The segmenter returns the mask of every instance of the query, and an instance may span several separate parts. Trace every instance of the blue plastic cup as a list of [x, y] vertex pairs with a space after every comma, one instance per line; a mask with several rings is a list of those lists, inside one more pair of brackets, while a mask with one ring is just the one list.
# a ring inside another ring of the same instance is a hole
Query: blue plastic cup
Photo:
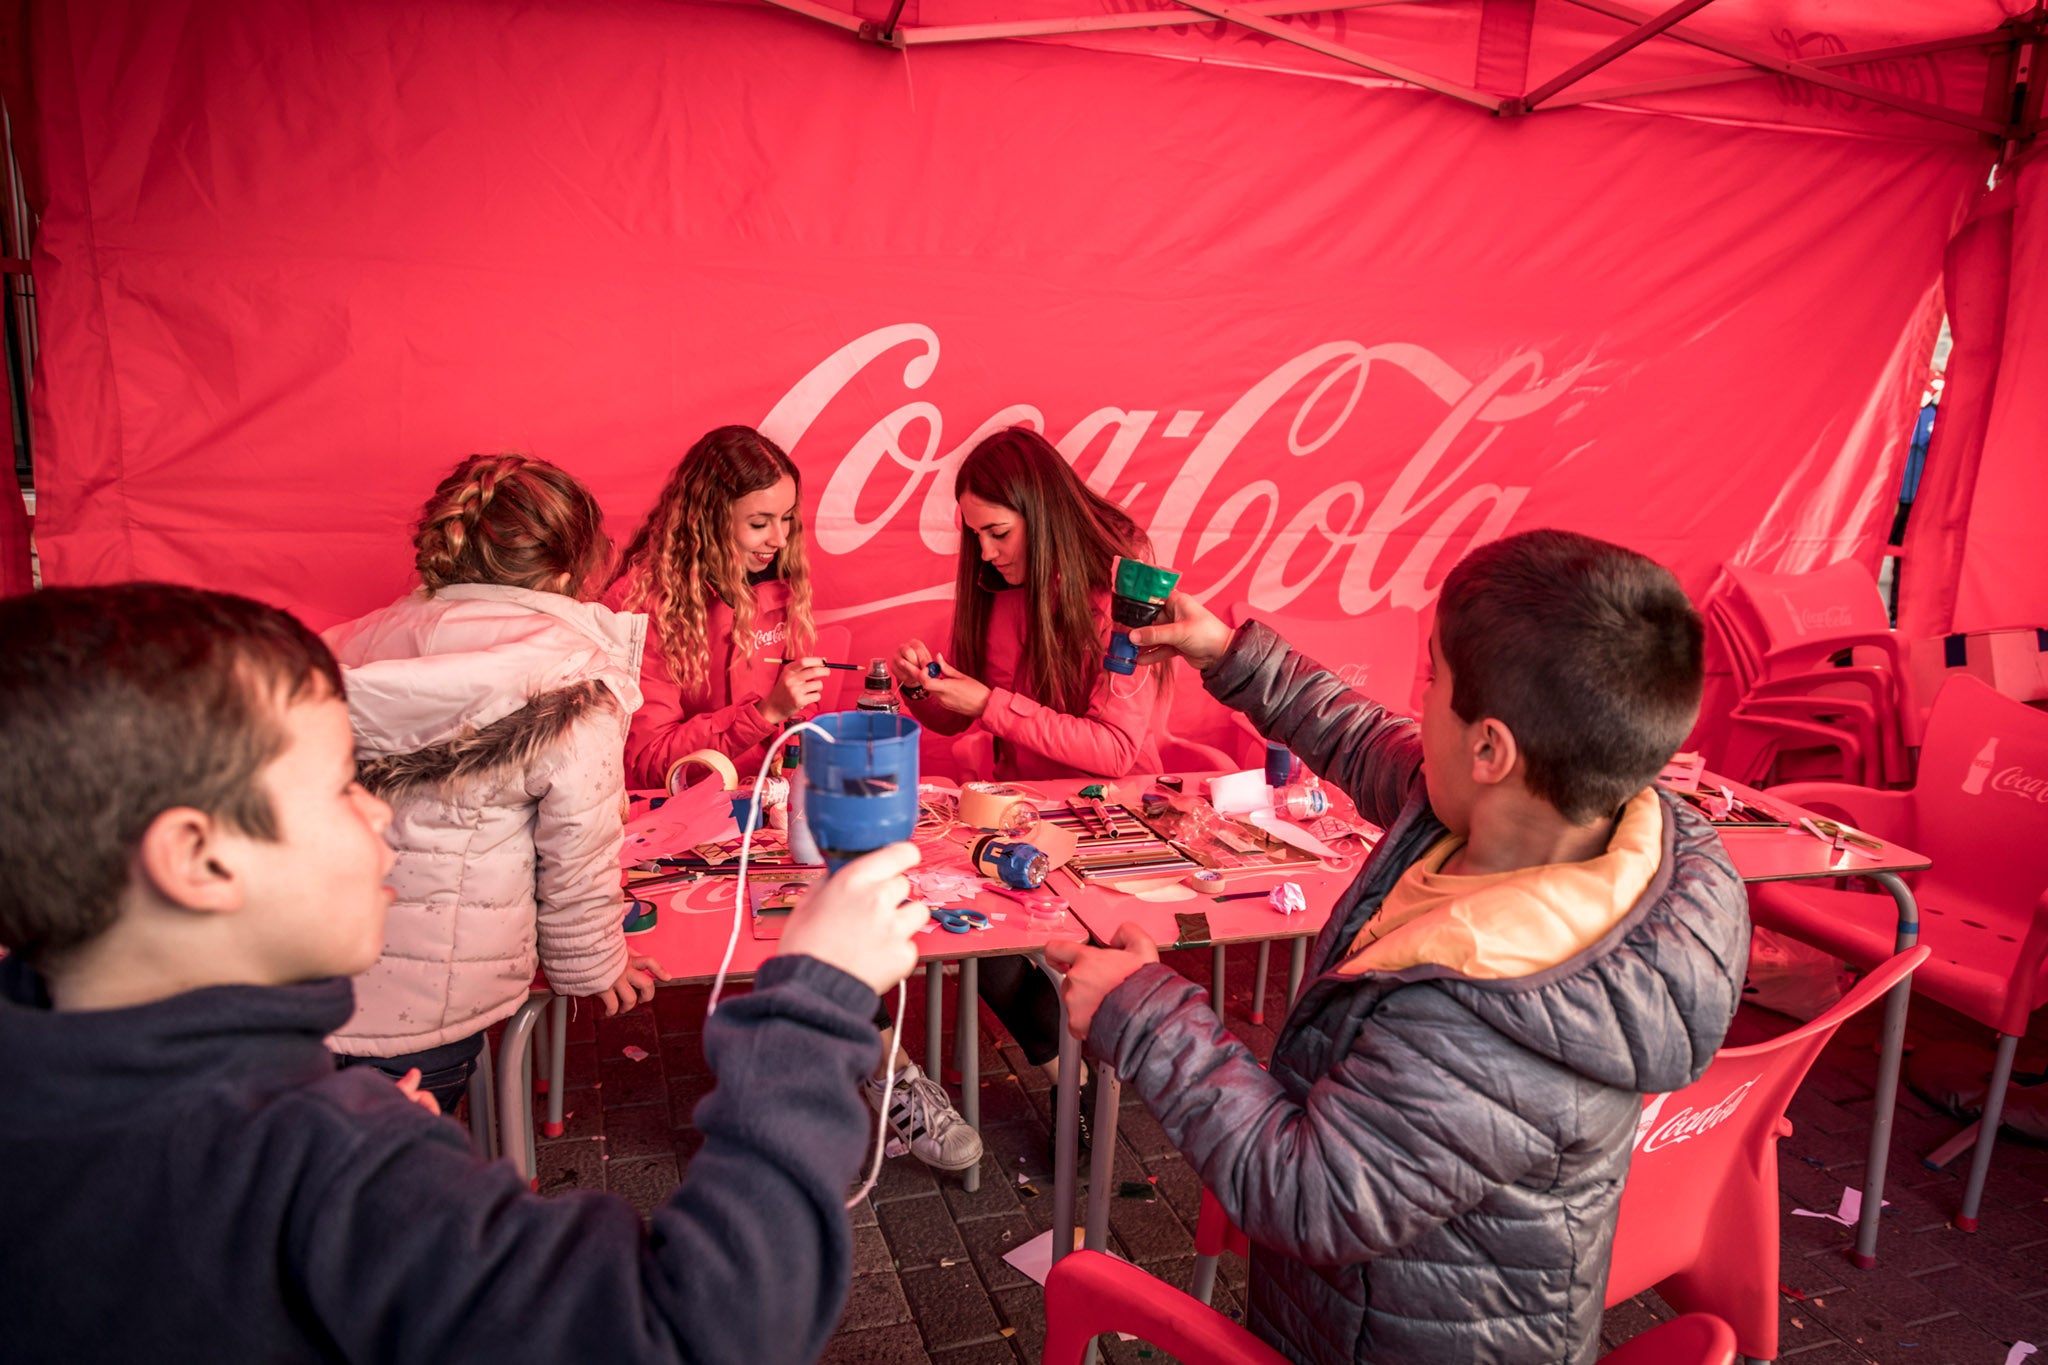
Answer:
[[919, 747], [922, 727], [912, 718], [883, 711], [841, 711], [818, 716], [815, 723], [830, 737], [807, 746], [803, 771], [805, 785], [804, 818], [830, 872], [835, 872], [850, 860], [878, 848], [911, 838], [918, 816]]

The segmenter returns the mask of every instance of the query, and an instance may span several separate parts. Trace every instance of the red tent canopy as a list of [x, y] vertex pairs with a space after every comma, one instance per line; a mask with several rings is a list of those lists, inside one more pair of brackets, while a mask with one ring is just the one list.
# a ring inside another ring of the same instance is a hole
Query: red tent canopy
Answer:
[[[257, 591], [326, 624], [391, 598], [407, 581], [407, 521], [441, 472], [473, 449], [530, 449], [586, 477], [625, 533], [695, 435], [730, 420], [763, 425], [803, 466], [823, 616], [852, 624], [861, 653], [943, 628], [954, 547], [950, 469], [987, 429], [1021, 420], [1047, 430], [1093, 484], [1125, 502], [1197, 591], [1309, 617], [1428, 605], [1448, 566], [1476, 539], [1556, 523], [1626, 541], [1673, 564], [1697, 592], [1730, 557], [1777, 570], [1879, 554], [1939, 312], [1944, 257], [1974, 250], [1974, 288], [2001, 308], [1996, 340], [1958, 343], [1959, 363], [1983, 365], [1980, 434], [1936, 449], [1944, 508], [1925, 554], [1957, 588], [1957, 622], [2048, 624], [2038, 535], [2044, 402], [2010, 377], [2044, 372], [2042, 170], [2023, 156], [2040, 120], [2026, 77], [2042, 26], [2018, 0], [1689, 0], [1657, 15], [1605, 0], [1448, 0], [1327, 7], [1308, 0], [863, 0], [859, 6], [610, 0], [528, 5], [233, 5], [187, 0], [56, 0], [29, 5], [41, 346], [36, 397], [41, 550], [50, 582], [153, 575]], [[2005, 228], [1950, 248], [1997, 169]]]

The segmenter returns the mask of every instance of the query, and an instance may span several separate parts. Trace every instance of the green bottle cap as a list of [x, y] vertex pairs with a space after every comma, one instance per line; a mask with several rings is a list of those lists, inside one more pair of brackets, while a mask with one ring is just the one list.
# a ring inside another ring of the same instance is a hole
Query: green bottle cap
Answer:
[[1126, 558], [1119, 558], [1115, 578], [1115, 591], [1119, 595], [1141, 601], [1164, 602], [1180, 578], [1178, 573]]

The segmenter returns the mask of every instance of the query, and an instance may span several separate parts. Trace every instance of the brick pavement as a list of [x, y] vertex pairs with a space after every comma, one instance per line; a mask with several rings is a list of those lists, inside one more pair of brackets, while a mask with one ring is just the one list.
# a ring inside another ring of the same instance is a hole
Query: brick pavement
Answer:
[[[1901, 1095], [1879, 1268], [1861, 1273], [1845, 1257], [1852, 1232], [1828, 1221], [1789, 1216], [1794, 1207], [1833, 1210], [1844, 1186], [1861, 1184], [1873, 1078], [1877, 1012], [1872, 1011], [1843, 1029], [1790, 1107], [1795, 1133], [1781, 1146], [1783, 1280], [1781, 1357], [1809, 1365], [1855, 1362], [2001, 1362], [2016, 1339], [2039, 1343], [2048, 1360], [2048, 1148], [2002, 1140], [1994, 1163], [1978, 1235], [1950, 1228], [1968, 1158], [1939, 1173], [1923, 1169], [1916, 1156], [1954, 1133], [1957, 1124], [1906, 1092]], [[985, 1010], [982, 1016], [983, 1185], [972, 1195], [907, 1156], [888, 1161], [872, 1198], [856, 1214], [856, 1275], [843, 1322], [824, 1359], [831, 1365], [975, 1365], [1037, 1361], [1044, 1327], [1040, 1290], [1001, 1260], [1004, 1252], [1050, 1226], [1052, 1200], [1047, 1144], [1051, 1096], [1042, 1073], [1026, 1064]], [[700, 1047], [705, 991], [666, 988], [650, 1008], [615, 1020], [576, 1019], [568, 1050], [568, 1131], [539, 1148], [541, 1189], [607, 1188], [647, 1212], [665, 1197], [701, 1140], [688, 1123], [693, 1106], [711, 1087]], [[1191, 1277], [1199, 1183], [1151, 1116], [1125, 1096], [1116, 1155], [1116, 1178], [1156, 1188], [1155, 1200], [1113, 1199], [1110, 1232], [1116, 1251], [1169, 1282], [1185, 1286]], [[1229, 1018], [1262, 1058], [1271, 1050], [1273, 1030], [1247, 1023], [1254, 960], [1249, 948], [1231, 952]], [[1981, 1041], [1983, 1031], [1916, 997], [1911, 1032], [1915, 1041]], [[1612, 1346], [1671, 1313], [1648, 1293], [1608, 1312], [1603, 1335]], [[1219, 1274], [1218, 1307], [1239, 1313], [1246, 1267], [1228, 1255]], [[1117, 1365], [1165, 1365], [1165, 1354], [1139, 1344], [1110, 1342], [1104, 1356]], [[1744, 1010], [1731, 1041], [1752, 1041], [1788, 1026], [1778, 1017]], [[921, 1049], [924, 992], [913, 982], [904, 1037]], [[1166, 959], [1197, 982], [1208, 980], [1208, 955], [1170, 953]], [[1285, 954], [1275, 952], [1268, 1007], [1283, 998]], [[2033, 1039], [2048, 1043], [2048, 1012], [2042, 1012]], [[650, 1054], [638, 1063], [623, 1054], [628, 1045]]]

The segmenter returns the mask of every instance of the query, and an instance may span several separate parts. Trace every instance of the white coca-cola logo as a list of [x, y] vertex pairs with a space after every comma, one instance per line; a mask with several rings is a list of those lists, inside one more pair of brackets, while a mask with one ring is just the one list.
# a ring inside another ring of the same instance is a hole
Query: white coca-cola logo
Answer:
[[1989, 785], [1993, 791], [2014, 795], [2048, 805], [2048, 778], [2029, 776], [2020, 766], [2011, 766], [1998, 771], [1992, 778]]
[[1699, 1136], [1719, 1126], [1735, 1114], [1756, 1082], [1752, 1078], [1736, 1088], [1714, 1104], [1704, 1109], [1686, 1107], [1659, 1123], [1664, 1103], [1670, 1096], [1659, 1096], [1647, 1105], [1639, 1121], [1635, 1145], [1646, 1155]]
[[1839, 606], [1822, 609], [1806, 609], [1799, 614], [1801, 623], [1805, 630], [1849, 628], [1854, 622], [1848, 608]]
[[[1546, 380], [1540, 351], [1515, 351], [1476, 382], [1421, 345], [1340, 341], [1314, 347], [1278, 366], [1223, 412], [1196, 441], [1163, 491], [1148, 529], [1158, 562], [1183, 568], [1203, 600], [1248, 573], [1243, 596], [1255, 609], [1281, 610], [1334, 567], [1338, 605], [1346, 614], [1362, 614], [1385, 603], [1418, 608], [1434, 599], [1444, 571], [1474, 545], [1501, 536], [1531, 491], [1529, 486], [1461, 481], [1508, 425], [1542, 410], [1569, 393], [1591, 363], [1585, 360]], [[854, 553], [911, 507], [918, 535], [932, 554], [950, 559], [958, 547], [952, 472], [976, 443], [995, 430], [1019, 424], [1047, 430], [1042, 411], [1024, 402], [1002, 406], [956, 442], [946, 440], [944, 416], [934, 403], [913, 399], [883, 414], [858, 436], [825, 477], [812, 530], [817, 549], [832, 556]], [[1337, 481], [1289, 511], [1274, 480], [1252, 477], [1229, 493], [1197, 531], [1194, 519], [1248, 433], [1299, 386], [1306, 390], [1285, 433], [1285, 454], [1299, 459], [1323, 450], [1352, 416], [1374, 367], [1391, 367], [1420, 383], [1446, 410], [1375, 501], [1360, 480]], [[833, 399], [874, 382], [864, 372], [894, 348], [913, 347], [900, 375], [905, 390], [920, 390], [936, 372], [941, 348], [936, 332], [920, 323], [903, 323], [874, 330], [839, 348], [796, 383], [760, 422], [761, 431], [793, 454]], [[1119, 479], [1161, 412], [1104, 406], [1083, 417], [1054, 443], [1070, 461], [1107, 439], [1085, 478], [1091, 488], [1130, 504], [1146, 485], [1118, 488]], [[820, 620], [845, 619], [909, 602], [946, 598], [952, 591], [948, 572], [930, 586], [821, 613]], [[895, 491], [885, 504], [863, 516], [863, 496], [886, 463]], [[1161, 440], [1190, 437], [1202, 414], [1182, 411], [1160, 427]], [[1234, 563], [1214, 568], [1203, 561], [1223, 547], [1242, 548]], [[1307, 572], [1289, 571], [1298, 554], [1319, 550]], [[1191, 554], [1183, 552], [1183, 531], [1196, 531]]]
[[1803, 637], [1814, 631], [1843, 630], [1852, 627], [1854, 623], [1850, 609], [1841, 605], [1820, 608], [1799, 606], [1788, 594], [1780, 593], [1781, 598], [1795, 633]]

